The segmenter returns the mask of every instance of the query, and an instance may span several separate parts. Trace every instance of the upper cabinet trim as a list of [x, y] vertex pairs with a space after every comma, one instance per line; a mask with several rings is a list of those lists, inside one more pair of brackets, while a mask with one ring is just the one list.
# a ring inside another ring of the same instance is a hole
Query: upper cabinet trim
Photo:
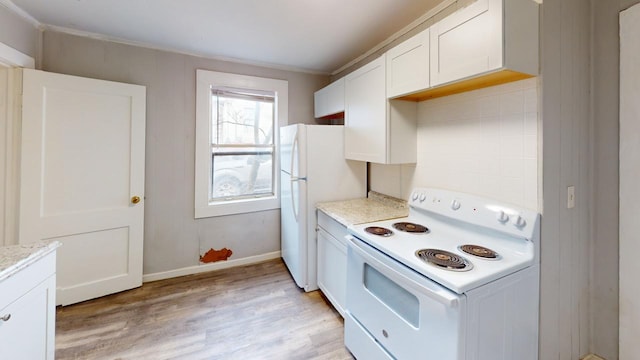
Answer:
[[35, 60], [31, 57], [1, 42], [0, 43], [0, 65], [6, 65], [10, 67], [18, 67], [29, 68], [33, 69], [35, 66]]

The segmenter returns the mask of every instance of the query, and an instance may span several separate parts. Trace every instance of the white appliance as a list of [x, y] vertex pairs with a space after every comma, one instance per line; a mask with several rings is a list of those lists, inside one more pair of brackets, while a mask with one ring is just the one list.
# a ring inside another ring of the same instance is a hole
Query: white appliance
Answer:
[[489, 199], [437, 189], [419, 188], [413, 191], [409, 199], [410, 210], [408, 218], [403, 218], [351, 226], [348, 249], [345, 343], [356, 358], [364, 360], [378, 359], [499, 360], [538, 360], [539, 254], [539, 214]]
[[318, 290], [317, 282], [316, 203], [324, 201], [334, 201], [366, 196], [366, 162], [345, 161], [343, 139], [344, 127], [332, 125], [310, 125], [296, 124], [280, 128], [281, 171], [280, 175], [281, 187], [281, 251], [282, 257], [297, 285], [307, 291]]

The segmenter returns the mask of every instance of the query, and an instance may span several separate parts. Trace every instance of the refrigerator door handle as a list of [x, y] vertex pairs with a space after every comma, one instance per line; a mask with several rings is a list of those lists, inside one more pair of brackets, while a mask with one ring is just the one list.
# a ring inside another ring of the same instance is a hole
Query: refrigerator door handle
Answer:
[[297, 223], [298, 221], [298, 212], [296, 208], [296, 202], [294, 194], [294, 183], [293, 178], [290, 182], [291, 200], [293, 213], [295, 222]]
[[296, 157], [296, 153], [298, 150], [298, 137], [299, 131], [298, 133], [297, 129], [292, 143], [290, 165], [290, 175], [291, 177], [290, 184], [292, 207], [294, 217], [296, 224], [298, 221], [299, 209], [296, 208], [297, 202], [294, 190], [294, 183], [303, 180], [294, 174], [294, 164]]
[[291, 175], [292, 181], [294, 178], [298, 179], [298, 177], [294, 175], [294, 162], [296, 153], [298, 146], [298, 132], [297, 129], [292, 143], [291, 153], [290, 166], [290, 170], [289, 174]]
[[299, 209], [297, 209], [296, 198], [294, 190], [294, 183], [305, 179], [303, 179], [291, 177], [290, 186], [291, 196], [292, 210], [294, 217], [296, 223], [298, 223], [298, 217]]
[[[297, 130], [292, 143], [292, 146], [290, 164], [290, 169], [289, 173], [291, 177], [291, 181], [306, 181], [308, 177], [300, 177], [295, 175], [294, 172], [294, 166], [297, 152], [299, 152], [299, 136], [298, 138], [299, 133]], [[299, 154], [298, 153], [298, 162], [300, 158]]]

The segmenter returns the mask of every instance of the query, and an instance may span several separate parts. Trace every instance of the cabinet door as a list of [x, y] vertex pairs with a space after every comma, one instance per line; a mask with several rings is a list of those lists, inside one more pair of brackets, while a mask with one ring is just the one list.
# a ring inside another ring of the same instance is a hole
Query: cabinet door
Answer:
[[327, 91], [326, 96], [326, 106], [325, 115], [337, 114], [345, 111], [345, 85], [344, 78], [340, 78], [342, 79], [337, 80], [326, 87]]
[[319, 118], [327, 115], [326, 110], [327, 109], [328, 95], [327, 96], [328, 91], [326, 87], [319, 90], [314, 93], [314, 117]]
[[385, 56], [380, 57], [346, 76], [345, 85], [345, 158], [347, 159], [380, 163], [386, 163], [387, 145], [386, 83]]
[[339, 113], [344, 112], [345, 108], [344, 77], [319, 90], [314, 95], [314, 114], [316, 118], [322, 117]]
[[346, 304], [346, 276], [347, 254], [346, 245], [341, 243], [334, 237], [319, 227], [318, 232], [318, 286], [340, 314], [344, 317]]
[[429, 29], [427, 29], [389, 50], [386, 54], [387, 88], [387, 97], [391, 98], [426, 89], [429, 87]]
[[431, 86], [447, 83], [503, 67], [502, 18], [502, 0], [477, 0], [477, 1], [436, 23], [430, 29], [430, 66]]
[[0, 319], [0, 359], [54, 359], [55, 345], [54, 341], [55, 327], [55, 278], [52, 276], [0, 311], [0, 317], [5, 317], [4, 321]]

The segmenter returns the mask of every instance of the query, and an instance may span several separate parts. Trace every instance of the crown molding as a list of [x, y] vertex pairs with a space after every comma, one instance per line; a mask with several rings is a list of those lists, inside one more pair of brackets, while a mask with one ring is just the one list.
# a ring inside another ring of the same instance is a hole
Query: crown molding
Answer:
[[451, 5], [458, 3], [458, 0], [446, 0], [441, 3], [418, 18], [397, 32], [368, 51], [344, 65], [331, 73], [332, 76], [338, 74], [352, 66], [358, 63], [375, 53], [423, 23], [436, 15]]
[[31, 57], [1, 42], [0, 43], [0, 64], [5, 64], [10, 66], [14, 66], [28, 68], [35, 68], [35, 63], [34, 58]]
[[208, 59], [267, 68], [277, 70], [312, 74], [315, 75], [330, 75], [330, 73], [316, 70], [264, 62], [253, 61], [231, 57], [219, 56], [202, 53], [185, 51], [170, 47], [153, 45], [148, 43], [135, 41], [76, 29], [44, 24], [40, 26], [43, 31], [50, 31], [68, 34], [76, 36], [111, 42], [154, 50], [162, 51]]
[[3, 6], [9, 10], [27, 21], [31, 24], [36, 28], [41, 29], [43, 25], [42, 23], [21, 8], [16, 5], [10, 0], [0, 0], [0, 6]]

